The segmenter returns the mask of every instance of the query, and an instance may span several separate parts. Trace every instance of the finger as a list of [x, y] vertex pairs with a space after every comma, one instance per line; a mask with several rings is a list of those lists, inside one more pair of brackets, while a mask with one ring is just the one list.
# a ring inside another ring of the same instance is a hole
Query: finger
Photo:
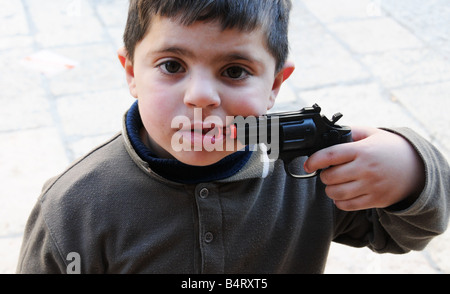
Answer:
[[356, 180], [359, 173], [357, 167], [354, 163], [354, 161], [349, 163], [331, 167], [321, 171], [320, 176], [321, 181], [326, 185], [334, 185], [341, 184], [349, 182]]
[[363, 186], [362, 185], [360, 181], [353, 181], [347, 183], [336, 185], [330, 185], [325, 188], [325, 191], [328, 197], [336, 201], [341, 201], [350, 200], [358, 197], [365, 194], [365, 187]]
[[333, 166], [339, 165], [353, 161], [356, 157], [356, 151], [354, 147], [354, 143], [347, 143], [333, 146], [319, 151], [315, 153], [305, 162], [304, 166], [305, 172], [311, 173], [318, 170], [327, 168]]
[[374, 207], [371, 203], [369, 195], [361, 195], [361, 196], [347, 200], [338, 201], [340, 200], [333, 201], [338, 209], [345, 211], [353, 211], [366, 210]]

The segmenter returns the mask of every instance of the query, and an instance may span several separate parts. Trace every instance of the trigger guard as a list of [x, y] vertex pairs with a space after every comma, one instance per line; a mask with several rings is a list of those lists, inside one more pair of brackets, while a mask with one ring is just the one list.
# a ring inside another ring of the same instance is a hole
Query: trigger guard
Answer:
[[313, 173], [305, 175], [298, 175], [292, 174], [292, 173], [288, 171], [288, 174], [292, 177], [296, 179], [307, 179], [315, 177], [319, 174], [319, 171], [316, 171]]
[[322, 171], [320, 170], [318, 170], [313, 173], [304, 175], [297, 175], [292, 173], [289, 169], [289, 163], [286, 163], [284, 164], [286, 173], [293, 178], [298, 179], [307, 179], [315, 177]]

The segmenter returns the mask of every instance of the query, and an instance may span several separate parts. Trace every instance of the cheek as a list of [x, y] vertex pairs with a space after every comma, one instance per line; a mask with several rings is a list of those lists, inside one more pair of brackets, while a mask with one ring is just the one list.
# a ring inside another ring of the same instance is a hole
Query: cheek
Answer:
[[160, 112], [154, 110], [158, 108], [158, 106], [153, 104], [149, 103], [149, 100], [139, 99], [138, 101], [141, 118], [146, 129], [152, 137], [156, 135], [155, 133], [154, 135], [154, 129], [158, 129], [163, 127], [164, 123], [159, 114]]
[[232, 105], [233, 109], [231, 112], [235, 115], [250, 116], [259, 116], [265, 114], [269, 105], [271, 94], [270, 88], [263, 84], [260, 84], [252, 87], [248, 87], [245, 91], [241, 89], [236, 91], [230, 97], [230, 105]]
[[141, 118], [146, 129], [150, 136], [154, 138], [163, 137], [167, 132], [168, 128], [170, 128], [171, 121], [171, 117], [174, 112], [173, 105], [170, 101], [167, 96], [167, 92], [158, 91], [158, 89], [150, 89], [143, 94], [141, 93], [138, 98], [139, 107]]
[[155, 125], [161, 126], [168, 123], [170, 125], [171, 116], [175, 113], [176, 108], [179, 103], [179, 94], [177, 94], [173, 87], [168, 87], [162, 83], [159, 83], [155, 77], [149, 76], [140, 80], [138, 84], [138, 101], [141, 114], [142, 120], [147, 122], [151, 122]]

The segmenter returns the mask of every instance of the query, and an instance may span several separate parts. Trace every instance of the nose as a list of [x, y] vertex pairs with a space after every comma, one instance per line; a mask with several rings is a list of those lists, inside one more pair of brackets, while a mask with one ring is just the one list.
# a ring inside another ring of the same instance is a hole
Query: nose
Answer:
[[213, 76], [205, 72], [201, 72], [197, 73], [193, 73], [188, 80], [188, 84], [184, 99], [184, 103], [190, 107], [203, 108], [215, 108], [219, 106], [221, 102], [220, 96], [217, 89], [217, 84]]

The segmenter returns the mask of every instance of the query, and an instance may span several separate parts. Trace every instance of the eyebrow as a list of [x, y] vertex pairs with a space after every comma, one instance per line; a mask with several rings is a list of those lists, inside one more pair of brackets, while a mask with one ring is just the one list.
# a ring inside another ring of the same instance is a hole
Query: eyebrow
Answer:
[[194, 57], [194, 53], [186, 49], [178, 47], [172, 46], [174, 47], [170, 47], [164, 48], [160, 50], [149, 52], [149, 54], [157, 54], [172, 53], [178, 55], [186, 56], [192, 58], [190, 57]]
[[254, 63], [258, 63], [258, 64], [262, 63], [262, 62], [245, 54], [237, 53], [230, 53], [230, 54], [223, 56], [223, 57], [219, 59], [222, 60], [226, 62], [230, 62], [238, 60], [242, 60]]
[[[228, 54], [223, 55], [216, 59], [225, 62], [231, 62], [241, 60], [249, 62], [254, 63], [260, 66], [263, 66], [264, 64], [261, 60], [254, 58], [249, 55], [234, 51]], [[165, 54], [170, 53], [178, 55], [185, 56], [189, 58], [192, 58], [196, 56], [195, 53], [187, 49], [175, 46], [169, 46], [171, 47], [163, 48], [163, 49], [150, 52], [147, 54]]]

